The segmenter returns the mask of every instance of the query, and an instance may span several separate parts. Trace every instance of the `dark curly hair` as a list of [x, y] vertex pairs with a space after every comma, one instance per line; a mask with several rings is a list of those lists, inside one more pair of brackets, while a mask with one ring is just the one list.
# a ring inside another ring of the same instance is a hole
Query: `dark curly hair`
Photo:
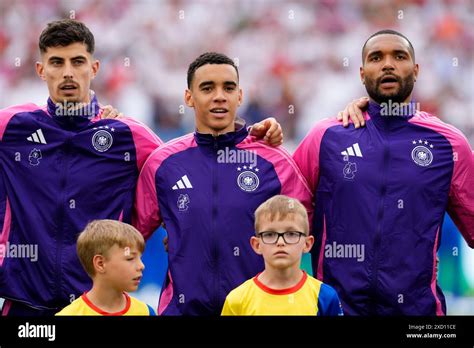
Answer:
[[192, 62], [189, 66], [187, 74], [187, 85], [190, 89], [194, 77], [195, 71], [200, 67], [207, 64], [226, 64], [230, 65], [234, 67], [237, 73], [237, 78], [239, 78], [239, 74], [238, 69], [233, 60], [227, 56], [223, 54], [214, 52], [207, 52], [202, 54]]
[[373, 37], [385, 34], [397, 35], [403, 38], [408, 42], [409, 46], [409, 51], [412, 57], [414, 63], [415, 61], [415, 54], [413, 46], [409, 39], [405, 36], [399, 32], [394, 30], [389, 29], [385, 29], [377, 32], [371, 35], [366, 41], [363, 46], [362, 51], [362, 62], [364, 62], [365, 56], [365, 49], [368, 41]]

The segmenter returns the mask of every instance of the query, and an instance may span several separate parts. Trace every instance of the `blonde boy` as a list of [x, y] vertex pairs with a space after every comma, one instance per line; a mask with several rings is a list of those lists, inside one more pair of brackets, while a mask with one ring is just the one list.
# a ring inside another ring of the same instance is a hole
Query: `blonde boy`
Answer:
[[265, 264], [265, 270], [232, 291], [228, 294], [223, 308], [222, 315], [310, 315], [328, 316], [344, 315], [337, 294], [333, 288], [306, 274], [300, 267], [302, 254], [309, 252], [314, 242], [314, 237], [309, 234], [309, 225], [306, 210], [298, 200], [282, 195], [278, 195], [269, 199], [258, 207], [255, 213], [255, 224], [256, 236], [251, 237], [250, 243], [255, 252], [263, 256]]
[[122, 222], [111, 220], [96, 220], [89, 223], [79, 237], [77, 243], [77, 252], [82, 265], [93, 281], [94, 287], [55, 315], [106, 315], [110, 316], [131, 315], [156, 315], [151, 307], [127, 294], [128, 292], [137, 290], [141, 279], [144, 266], [141, 260], [141, 255], [144, 250], [144, 238], [134, 227]]

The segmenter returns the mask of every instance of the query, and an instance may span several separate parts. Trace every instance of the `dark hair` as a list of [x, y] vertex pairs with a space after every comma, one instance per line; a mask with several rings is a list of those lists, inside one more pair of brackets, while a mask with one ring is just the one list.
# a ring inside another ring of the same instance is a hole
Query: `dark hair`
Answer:
[[364, 63], [364, 52], [368, 41], [372, 38], [376, 36], [385, 34], [396, 35], [401, 37], [405, 39], [409, 44], [409, 50], [413, 60], [414, 63], [415, 59], [415, 54], [413, 46], [409, 39], [401, 33], [394, 30], [389, 29], [385, 29], [377, 32], [371, 35], [366, 41], [363, 46], [362, 51], [362, 63]]
[[191, 88], [192, 81], [194, 77], [195, 71], [200, 67], [207, 64], [226, 64], [230, 65], [234, 67], [237, 73], [237, 78], [239, 78], [239, 74], [238, 69], [233, 60], [227, 56], [223, 54], [214, 52], [207, 52], [202, 54], [192, 62], [189, 66], [187, 76], [187, 82], [188, 88]]
[[45, 53], [48, 47], [56, 47], [60, 46], [64, 47], [77, 42], [85, 44], [89, 53], [93, 54], [95, 42], [94, 37], [90, 30], [81, 22], [70, 19], [64, 19], [62, 20], [54, 21], [47, 24], [47, 27], [42, 32], [39, 39], [39, 48], [41, 53]]

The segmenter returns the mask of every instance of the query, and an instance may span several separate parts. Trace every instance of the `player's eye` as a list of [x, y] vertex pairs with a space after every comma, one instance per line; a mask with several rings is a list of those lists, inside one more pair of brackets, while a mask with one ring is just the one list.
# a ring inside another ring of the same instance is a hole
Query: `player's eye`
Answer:
[[263, 234], [262, 232], [262, 237], [266, 239], [269, 238], [267, 239], [272, 239], [276, 237], [277, 235], [277, 233], [275, 232], [264, 232]]
[[285, 232], [285, 237], [293, 238], [297, 237], [296, 238], [299, 236], [299, 232], [289, 231], [287, 232]]

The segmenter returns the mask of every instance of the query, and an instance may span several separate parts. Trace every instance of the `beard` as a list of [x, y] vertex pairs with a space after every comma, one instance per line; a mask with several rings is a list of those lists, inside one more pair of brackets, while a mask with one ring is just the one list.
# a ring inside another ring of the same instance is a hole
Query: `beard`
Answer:
[[390, 93], [385, 93], [380, 90], [381, 81], [384, 76], [382, 76], [376, 79], [365, 78], [365, 87], [368, 94], [373, 100], [379, 104], [387, 103], [391, 100], [392, 103], [402, 103], [409, 97], [413, 90], [414, 86], [414, 74], [412, 74], [403, 79], [398, 76], [396, 76], [399, 86], [398, 90]]

